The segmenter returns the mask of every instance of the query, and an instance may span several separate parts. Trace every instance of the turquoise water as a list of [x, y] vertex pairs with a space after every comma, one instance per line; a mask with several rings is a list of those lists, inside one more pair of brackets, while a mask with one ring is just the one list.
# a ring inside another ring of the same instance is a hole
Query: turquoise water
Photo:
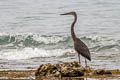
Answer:
[[[75, 26], [75, 32], [80, 39], [89, 47], [91, 53], [92, 61], [87, 64], [94, 68], [116, 69], [120, 69], [120, 14], [120, 1], [118, 0], [63, 0], [52, 0], [54, 1], [46, 0], [1, 0], [0, 3], [0, 64], [1, 62], [0, 67], [1, 70], [14, 69], [30, 69], [27, 67], [31, 67], [32, 69], [36, 69], [40, 64], [47, 63], [54, 63], [79, 60], [77, 59], [77, 54], [74, 50], [73, 45], [73, 43], [70, 32], [70, 26], [73, 20], [73, 16], [60, 16], [59, 14], [68, 12], [72, 11], [76, 11], [78, 15], [78, 20]], [[82, 59], [82, 64], [84, 67], [84, 58], [80, 58]]]

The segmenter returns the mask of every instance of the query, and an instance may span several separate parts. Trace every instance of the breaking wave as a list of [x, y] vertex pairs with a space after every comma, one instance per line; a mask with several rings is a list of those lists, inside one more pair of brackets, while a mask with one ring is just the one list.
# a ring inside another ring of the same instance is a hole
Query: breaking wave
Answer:
[[[0, 50], [1, 48], [0, 55], [0, 59], [28, 59], [36, 57], [57, 57], [67, 55], [69, 55], [76, 52], [74, 50], [73, 47], [73, 42], [71, 36], [64, 36], [54, 35], [50, 36], [46, 35], [34, 34], [28, 33], [30, 34], [14, 34], [0, 33]], [[98, 52], [108, 49], [113, 49], [113, 47], [116, 51], [120, 51], [120, 40], [110, 39], [106, 37], [98, 36], [84, 36], [80, 37], [81, 40], [86, 43], [86, 44], [90, 49], [90, 50], [94, 52], [95, 51], [100, 51]]]
[[17, 60], [15, 59], [19, 60], [20, 59], [29, 59], [39, 57], [58, 57], [63, 56], [68, 54], [66, 53], [74, 53], [74, 50], [72, 49], [61, 49], [47, 50], [43, 49], [33, 48], [28, 47], [26, 48], [25, 48], [21, 50], [16, 50], [5, 52], [4, 51], [0, 52], [0, 59]]

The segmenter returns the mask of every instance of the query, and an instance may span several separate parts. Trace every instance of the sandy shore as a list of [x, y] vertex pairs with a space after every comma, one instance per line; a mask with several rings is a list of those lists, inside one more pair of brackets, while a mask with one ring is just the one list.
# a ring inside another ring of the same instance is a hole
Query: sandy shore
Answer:
[[[61, 79], [60, 78], [56, 77], [36, 77], [35, 79], [35, 74], [36, 70], [2, 70], [4, 71], [0, 71], [0, 80], [7, 79], [5, 80], [16, 79], [21, 80], [19, 79], [26, 80], [36, 80], [34, 79], [39, 80], [60, 80]], [[104, 78], [108, 79], [112, 79], [110, 80], [114, 79], [119, 80], [120, 78], [120, 71], [116, 70], [109, 70], [112, 71], [113, 74], [111, 75], [103, 75], [95, 76], [97, 75], [93, 76], [89, 76], [77, 77], [67, 77], [61, 78], [62, 80], [78, 80], [79, 77], [79, 80], [84, 80], [86, 77], [92, 79], [90, 78], [99, 79], [106, 79]]]
[[0, 71], [0, 79], [35, 79], [35, 76], [34, 75], [36, 70], [2, 70], [4, 71]]

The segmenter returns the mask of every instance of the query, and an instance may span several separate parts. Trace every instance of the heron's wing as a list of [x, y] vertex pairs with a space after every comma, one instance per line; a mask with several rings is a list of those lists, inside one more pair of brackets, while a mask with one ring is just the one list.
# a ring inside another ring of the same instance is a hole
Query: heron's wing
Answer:
[[91, 61], [91, 57], [90, 52], [88, 48], [81, 40], [77, 38], [77, 40], [75, 44], [75, 50], [84, 57]]

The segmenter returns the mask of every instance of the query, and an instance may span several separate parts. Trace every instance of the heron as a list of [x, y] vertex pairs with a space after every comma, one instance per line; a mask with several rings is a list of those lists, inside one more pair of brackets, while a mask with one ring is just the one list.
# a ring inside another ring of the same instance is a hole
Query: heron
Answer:
[[81, 64], [80, 57], [80, 55], [84, 57], [85, 58], [85, 63], [87, 67], [87, 60], [86, 60], [87, 58], [90, 62], [91, 61], [91, 57], [89, 49], [84, 42], [80, 40], [80, 39], [76, 37], [74, 30], [74, 26], [77, 20], [77, 16], [76, 12], [68, 12], [70, 13], [59, 14], [62, 15], [70, 15], [74, 16], [74, 20], [72, 24], [71, 25], [71, 35], [74, 42], [74, 48], [75, 50], [78, 54], [79, 64]]

